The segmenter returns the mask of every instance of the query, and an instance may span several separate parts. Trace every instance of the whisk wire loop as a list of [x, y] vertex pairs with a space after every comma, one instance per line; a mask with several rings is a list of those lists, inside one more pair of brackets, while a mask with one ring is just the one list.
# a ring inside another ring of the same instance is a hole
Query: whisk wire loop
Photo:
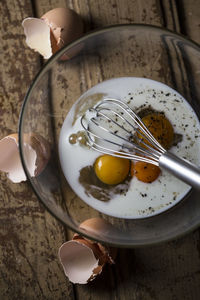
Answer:
[[[91, 148], [97, 151], [115, 156], [122, 157], [134, 160], [140, 160], [158, 165], [159, 158], [164, 149], [158, 150], [152, 145], [151, 134], [147, 136], [145, 129], [146, 128], [139, 117], [130, 109], [131, 108], [119, 99], [106, 98], [94, 107], [89, 109], [89, 113], [93, 113], [87, 120], [86, 114], [82, 116], [81, 121], [82, 126], [87, 134], [89, 144]], [[106, 128], [105, 121], [113, 125], [118, 129], [113, 132], [110, 128]], [[110, 145], [118, 147], [113, 149], [110, 146]], [[117, 133], [120, 129], [120, 134]], [[119, 119], [122, 123], [120, 125]]]
[[[93, 108], [97, 110], [95, 111], [100, 111], [98, 110], [102, 109], [103, 105], [106, 104], [108, 105], [109, 102], [119, 108], [125, 113], [129, 116], [134, 123], [134, 125], [130, 123], [127, 119], [124, 118], [125, 121], [134, 129], [147, 140], [156, 147], [158, 147], [161, 152], [163, 153], [166, 151], [154, 137], [149, 131], [138, 115], [124, 102], [118, 99], [112, 98], [107, 98], [103, 100]], [[109, 110], [115, 113], [115, 112], [111, 107], [107, 110]], [[139, 127], [139, 132], [138, 130]]]

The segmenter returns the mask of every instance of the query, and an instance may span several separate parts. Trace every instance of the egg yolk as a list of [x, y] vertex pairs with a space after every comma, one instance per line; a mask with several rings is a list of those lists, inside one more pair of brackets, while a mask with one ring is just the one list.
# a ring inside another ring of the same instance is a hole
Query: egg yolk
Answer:
[[[172, 145], [174, 138], [174, 131], [172, 126], [170, 122], [163, 114], [159, 113], [150, 113], [142, 118], [142, 120], [143, 122], [151, 133], [156, 139], [165, 149], [169, 149]], [[150, 143], [146, 141], [148, 144]]]
[[94, 169], [97, 176], [103, 183], [110, 185], [115, 185], [120, 183], [124, 181], [128, 175], [129, 174], [130, 166], [130, 161], [126, 159], [115, 157], [108, 155], [102, 155], [96, 159], [94, 166]]
[[[170, 122], [163, 114], [159, 113], [150, 113], [142, 118], [142, 120], [145, 125], [151, 133], [156, 139], [165, 149], [169, 149], [171, 146], [173, 142], [174, 138], [174, 131], [172, 126]], [[161, 171], [159, 167], [149, 163], [141, 162], [136, 162], [135, 164], [131, 163], [131, 176], [136, 176], [138, 180], [139, 180], [146, 183], [150, 183], [157, 179]], [[145, 143], [150, 144], [147, 140], [143, 139]], [[139, 135], [140, 139], [141, 138], [143, 137]]]
[[136, 176], [138, 180], [139, 180], [146, 183], [150, 183], [156, 180], [158, 177], [161, 171], [160, 172], [160, 168], [154, 165], [149, 163], [143, 162], [137, 161], [139, 162], [131, 163], [131, 176]]

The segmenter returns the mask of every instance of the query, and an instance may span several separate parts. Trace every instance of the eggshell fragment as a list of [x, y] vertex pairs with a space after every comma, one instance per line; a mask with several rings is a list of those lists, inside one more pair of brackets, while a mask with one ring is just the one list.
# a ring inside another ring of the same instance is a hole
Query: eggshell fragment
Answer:
[[[58, 254], [66, 276], [68, 277], [70, 281], [74, 283], [85, 284], [95, 279], [102, 271], [106, 263], [114, 264], [114, 257], [116, 257], [116, 249], [114, 248], [107, 247], [99, 243], [85, 238], [78, 234], [75, 234], [72, 240], [63, 244], [60, 248]], [[104, 229], [109, 223], [103, 219], [99, 218], [92, 218], [83, 222], [80, 226], [82, 228], [91, 229], [92, 227]], [[86, 253], [85, 247], [88, 249]], [[77, 248], [75, 251], [75, 246]]]
[[72, 283], [86, 284], [91, 277], [94, 278], [94, 272], [95, 270], [98, 266], [98, 260], [95, 256], [91, 248], [77, 240], [72, 240], [65, 243], [60, 247], [59, 252], [59, 257], [64, 270], [65, 274], [69, 279]]
[[102, 218], [96, 217], [94, 217], [86, 220], [79, 225], [79, 227], [86, 230], [86, 231], [100, 233], [98, 232], [102, 232], [105, 233], [113, 230], [113, 227], [109, 222]]
[[[8, 178], [14, 183], [18, 183], [26, 180], [26, 176], [22, 165], [19, 153], [18, 142], [18, 134], [16, 133], [7, 136], [0, 140], [0, 170], [7, 173]], [[44, 138], [39, 135], [34, 133], [24, 134], [24, 143], [23, 147], [24, 157], [26, 161], [26, 165], [30, 175], [32, 177], [39, 175], [42, 171], [46, 165], [50, 157], [50, 146]]]
[[[46, 59], [50, 58], [52, 54], [56, 53], [59, 49], [68, 44], [82, 35], [83, 31], [83, 23], [81, 19], [78, 14], [74, 11], [68, 8], [56, 8], [49, 11], [42, 16], [41, 19], [37, 18], [27, 18], [23, 20], [22, 24], [26, 38], [26, 42], [28, 46], [38, 52]], [[71, 55], [61, 57], [63, 59], [68, 59], [73, 55], [69, 54]], [[77, 53], [77, 50], [74, 52]], [[81, 49], [82, 45], [79, 49]]]
[[24, 19], [22, 23], [23, 28], [24, 26], [24, 31], [26, 38], [26, 42], [29, 47], [34, 50], [38, 52], [46, 59], [50, 58], [53, 53], [52, 51], [50, 33], [50, 28], [43, 19], [42, 21], [41, 19], [28, 17], [29, 18]]
[[[19, 154], [18, 145], [18, 135], [16, 134], [12, 134], [0, 140], [0, 170], [7, 173], [8, 178], [15, 183], [18, 183], [26, 180], [26, 178]], [[25, 144], [24, 151], [25, 151], [28, 158], [27, 163], [28, 161], [28, 165], [29, 171], [31, 176], [33, 176], [35, 171], [36, 153], [28, 144]]]

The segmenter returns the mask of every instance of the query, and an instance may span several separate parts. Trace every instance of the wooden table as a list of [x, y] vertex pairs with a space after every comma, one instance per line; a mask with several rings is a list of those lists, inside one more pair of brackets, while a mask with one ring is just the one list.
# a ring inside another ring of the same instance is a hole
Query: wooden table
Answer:
[[[115, 265], [106, 267], [102, 276], [88, 285], [72, 285], [65, 276], [57, 256], [58, 247], [66, 240], [63, 226], [45, 210], [43, 206], [37, 199], [27, 183], [15, 184], [10, 182], [5, 175], [1, 172], [0, 191], [0, 299], [78, 299], [82, 300], [91, 299], [128, 299], [166, 300], [177, 299], [199, 299], [200, 295], [200, 231], [198, 230], [180, 239], [157, 246], [137, 249], [119, 249]], [[170, 29], [183, 34], [200, 44], [200, 2], [196, 0], [106, 0], [38, 0], [34, 1], [22, 0], [8, 0], [0, 2], [0, 41], [0, 138], [17, 131], [19, 115], [24, 96], [32, 80], [42, 64], [41, 58], [26, 46], [21, 21], [28, 16], [40, 16], [52, 8], [69, 6], [79, 13], [84, 20], [88, 30], [111, 24], [124, 23], [143, 23], [166, 27]]]

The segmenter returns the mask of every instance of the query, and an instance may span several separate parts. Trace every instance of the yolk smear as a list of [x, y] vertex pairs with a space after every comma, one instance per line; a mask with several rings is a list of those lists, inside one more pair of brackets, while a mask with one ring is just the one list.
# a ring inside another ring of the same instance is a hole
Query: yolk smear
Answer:
[[152, 134], [156, 139], [165, 149], [169, 149], [172, 145], [174, 138], [174, 131], [172, 126], [170, 122], [163, 114], [159, 113], [152, 113], [143, 117], [142, 120], [143, 122]]
[[132, 161], [131, 166], [131, 176], [136, 176], [138, 180], [139, 180], [146, 183], [150, 183], [156, 180], [158, 177], [161, 171], [160, 168], [154, 165], [149, 163], [139, 161], [134, 163]]
[[94, 166], [94, 169], [97, 176], [103, 183], [110, 185], [115, 185], [120, 183], [124, 181], [128, 175], [129, 174], [130, 166], [130, 161], [126, 159], [115, 157], [108, 155], [102, 155], [96, 159]]

